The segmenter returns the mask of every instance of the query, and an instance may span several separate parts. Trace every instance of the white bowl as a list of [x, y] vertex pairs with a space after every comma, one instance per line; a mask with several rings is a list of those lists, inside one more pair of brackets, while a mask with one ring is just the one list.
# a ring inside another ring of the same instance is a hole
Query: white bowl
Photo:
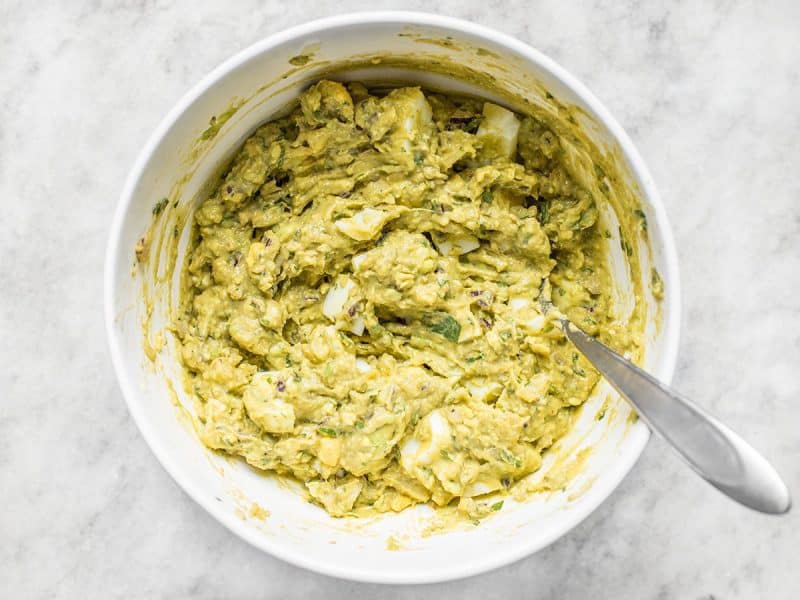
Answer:
[[[544, 92], [534, 84], [539, 82], [560, 100], [584, 109], [593, 140], [601, 147], [617, 148], [626, 181], [638, 188], [648, 221], [652, 252], [643, 251], [643, 273], [652, 265], [661, 273], [667, 292], [659, 310], [649, 295], [645, 365], [652, 373], [669, 382], [675, 366], [679, 328], [679, 287], [676, 255], [670, 229], [651, 176], [627, 135], [601, 104], [582, 84], [544, 55], [513, 38], [472, 23], [423, 13], [375, 12], [339, 16], [310, 23], [271, 36], [236, 55], [209, 74], [170, 111], [141, 152], [124, 187], [111, 230], [105, 266], [105, 313], [112, 360], [131, 414], [157, 458], [187, 493], [225, 526], [255, 546], [296, 565], [343, 578], [384, 583], [410, 583], [440, 581], [472, 575], [515, 561], [548, 545], [584, 519], [614, 490], [641, 454], [650, 434], [643, 424], [629, 419], [625, 403], [615, 398], [611, 416], [598, 423], [593, 416], [608, 390], [602, 386], [569, 436], [545, 462], [542, 473], [569, 465], [580, 447], [592, 447], [582, 467], [562, 491], [541, 494], [526, 502], [507, 501], [503, 510], [479, 524], [432, 536], [421, 535], [432, 514], [427, 506], [368, 521], [334, 519], [307, 501], [292, 486], [255, 472], [244, 463], [209, 452], [201, 444], [173, 400], [191, 406], [181, 389], [174, 345], [169, 339], [154, 362], [148, 359], [143, 342], [143, 320], [147, 320], [150, 341], [165, 321], [170, 299], [175, 297], [174, 277], [157, 281], [150, 269], [133, 269], [134, 247], [152, 221], [152, 207], [162, 196], [178, 201], [179, 208], [162, 217], [171, 232], [173, 219], [196, 204], [208, 180], [255, 127], [277, 112], [304, 87], [334, 66], [370, 55], [393, 56], [409, 54], [424, 60], [451, 60], [497, 76], [507, 88], [538, 101]], [[450, 89], [481, 91], [442, 75], [395, 68], [385, 61], [338, 73], [340, 77], [403, 79]], [[211, 140], [197, 143], [211, 116], [223, 113], [232, 103], [239, 108]], [[169, 255], [154, 239], [151, 251], [163, 270]], [[290, 65], [288, 60], [301, 54], [312, 58], [305, 66]], [[271, 512], [266, 519], [250, 513], [254, 503]], [[390, 534], [402, 551], [386, 549]], [[188, 228], [179, 223], [184, 247]], [[153, 304], [152, 318], [146, 319], [148, 301]], [[165, 380], [174, 382], [177, 398]]]

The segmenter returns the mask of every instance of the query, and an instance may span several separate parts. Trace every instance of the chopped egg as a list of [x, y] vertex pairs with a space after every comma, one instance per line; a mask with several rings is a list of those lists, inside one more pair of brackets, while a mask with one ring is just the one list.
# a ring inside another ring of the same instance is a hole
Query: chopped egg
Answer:
[[433, 241], [442, 256], [461, 255], [466, 254], [480, 247], [480, 242], [476, 237], [469, 235], [449, 235], [445, 236], [434, 236]]
[[477, 131], [477, 137], [484, 142], [484, 153], [494, 157], [499, 157], [511, 159], [516, 153], [520, 122], [513, 112], [494, 104], [486, 102], [483, 108], [483, 119]]
[[355, 213], [352, 217], [340, 219], [335, 222], [336, 228], [349, 237], [358, 241], [366, 241], [377, 237], [385, 224], [391, 215], [387, 212], [367, 207]]
[[339, 314], [341, 314], [348, 299], [350, 291], [355, 287], [355, 283], [347, 277], [339, 281], [329, 289], [323, 302], [322, 309], [322, 314], [334, 322]]

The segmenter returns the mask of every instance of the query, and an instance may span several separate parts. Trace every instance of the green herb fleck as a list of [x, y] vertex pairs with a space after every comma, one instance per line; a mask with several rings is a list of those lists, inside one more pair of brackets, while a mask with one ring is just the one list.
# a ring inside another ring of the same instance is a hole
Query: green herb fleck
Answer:
[[478, 361], [483, 359], [484, 357], [483, 353], [478, 352], [480, 353], [477, 354], [472, 356], [466, 357], [466, 359], [465, 360], [467, 364], [471, 364]]
[[664, 295], [664, 286], [663, 281], [660, 275], [656, 269], [652, 267], [651, 272], [651, 284], [653, 296], [658, 300], [663, 299]]
[[540, 224], [544, 225], [548, 223], [550, 219], [550, 214], [551, 200], [546, 200], [542, 202], [540, 212]]
[[291, 367], [293, 366], [293, 362], [291, 356], [288, 354], [286, 354], [285, 357], [285, 363], [286, 367]]
[[501, 340], [506, 341], [507, 341], [512, 337], [512, 333], [509, 331], [503, 331], [499, 333]]
[[442, 449], [440, 451], [440, 455], [444, 458], [448, 460], [451, 460], [451, 458], [449, 454], [446, 450]]
[[363, 420], [357, 420], [355, 424], [355, 428], [358, 430], [363, 430], [365, 426], [365, 424]]
[[457, 320], [450, 315], [444, 315], [439, 321], [428, 325], [428, 329], [432, 332], [441, 335], [452, 342], [458, 342], [459, 336], [460, 338], [461, 327]]
[[580, 230], [585, 229], [589, 227], [595, 223], [596, 219], [596, 211], [590, 208], [582, 213], [579, 219], [572, 228], [574, 230]]
[[648, 224], [646, 216], [644, 212], [640, 209], [636, 209], [635, 208], [634, 213], [641, 221], [641, 225], [643, 230], [646, 231], [648, 230]]
[[328, 427], [318, 427], [318, 432], [324, 436], [334, 438], [338, 436], [338, 434], [336, 430], [332, 428]]
[[500, 449], [500, 459], [507, 464], [512, 465], [516, 468], [522, 468], [522, 461], [517, 457], [513, 454], [504, 449]]
[[605, 178], [606, 174], [602, 167], [595, 163], [593, 166], [594, 166], [594, 170], [596, 175], [598, 179], [602, 179]]
[[210, 125], [207, 129], [203, 131], [200, 137], [203, 140], [207, 140], [213, 138], [217, 133], [219, 129], [216, 124], [216, 117], [212, 117], [210, 121]]
[[621, 227], [619, 229], [620, 243], [621, 249], [630, 257], [633, 252], [631, 246], [627, 242], [624, 237]]
[[166, 197], [158, 201], [154, 206], [152, 210], [152, 215], [156, 216], [162, 213], [166, 207], [169, 201]]
[[423, 152], [419, 151], [415, 151], [414, 154], [414, 161], [415, 165], [420, 166], [424, 163], [425, 156]]
[[578, 353], [573, 353], [572, 358], [573, 367], [572, 368], [574, 373], [584, 378], [586, 375], [585, 371], [578, 365], [579, 357]]
[[482, 202], [487, 203], [491, 203], [493, 199], [493, 194], [492, 190], [487, 188], [482, 191], [481, 198]]
[[218, 116], [212, 116], [209, 122], [209, 127], [203, 131], [200, 137], [203, 140], [208, 140], [214, 138], [226, 122], [237, 112], [239, 105], [234, 105], [229, 108]]
[[501, 510], [504, 504], [504, 502], [505, 501], [501, 500], [491, 505], [491, 510], [495, 512]]

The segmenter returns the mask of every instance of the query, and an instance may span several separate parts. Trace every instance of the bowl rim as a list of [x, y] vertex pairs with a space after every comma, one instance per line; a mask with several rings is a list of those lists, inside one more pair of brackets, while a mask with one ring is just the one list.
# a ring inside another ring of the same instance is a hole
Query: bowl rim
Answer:
[[515, 37], [463, 19], [416, 11], [367, 11], [342, 14], [300, 24], [270, 35], [242, 50], [216, 67], [183, 95], [157, 126], [140, 152], [125, 182], [112, 220], [104, 264], [104, 309], [107, 340], [115, 372], [130, 414], [151, 450], [164, 468], [189, 496], [225, 527], [253, 546], [291, 564], [333, 577], [364, 582], [392, 584], [415, 584], [447, 581], [477, 575], [517, 561], [549, 545], [579, 524], [611, 495], [638, 460], [651, 434], [645, 427], [632, 445], [615, 463], [613, 475], [595, 483], [591, 501], [574, 508], [562, 526], [543, 539], [532, 542], [520, 541], [483, 558], [413, 575], [355, 565], [331, 565], [312, 559], [281, 544], [280, 540], [260, 536], [207, 497], [149, 428], [137, 397], [136, 389], [127, 373], [119, 339], [114, 327], [116, 299], [117, 265], [123, 221], [133, 198], [133, 193], [151, 156], [174, 124], [188, 107], [228, 73], [249, 60], [283, 43], [328, 29], [359, 25], [395, 24], [437, 27], [485, 39], [515, 52], [559, 80], [588, 105], [616, 140], [642, 185], [642, 195], [649, 203], [662, 236], [662, 249], [667, 285], [664, 301], [670, 308], [670, 320], [663, 325], [664, 345], [661, 378], [669, 384], [675, 371], [681, 326], [681, 299], [677, 252], [668, 218], [652, 176], [628, 135], [601, 102], [576, 78], [546, 55]]

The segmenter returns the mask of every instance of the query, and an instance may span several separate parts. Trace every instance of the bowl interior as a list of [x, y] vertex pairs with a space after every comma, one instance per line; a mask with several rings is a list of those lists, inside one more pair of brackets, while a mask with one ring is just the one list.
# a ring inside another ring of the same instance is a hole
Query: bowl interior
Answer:
[[[469, 523], [443, 534], [427, 535], [433, 512], [426, 506], [371, 520], [334, 519], [302, 498], [301, 487], [255, 471], [242, 462], [207, 451], [196, 437], [187, 416], [192, 404], [183, 391], [172, 335], [163, 329], [174, 300], [193, 209], [219, 168], [257, 126], [279, 113], [310, 82], [330, 73], [336, 79], [417, 83], [435, 89], [476, 94], [524, 111], [528, 102], [546, 105], [546, 93], [585, 111], [584, 126], [598, 147], [612, 150], [619, 158], [619, 169], [627, 184], [638, 190], [649, 221], [650, 246], [640, 243], [641, 273], [648, 310], [644, 365], [653, 373], [668, 381], [674, 367], [678, 323], [677, 281], [670, 233], [651, 181], [626, 136], [584, 89], [550, 61], [516, 41], [466, 23], [429, 16], [391, 13], [344, 17], [311, 24], [273, 37], [247, 50], [212, 73], [169, 114], [143, 152], [128, 181], [113, 228], [107, 263], [106, 307], [112, 354], [124, 394], [138, 426], [161, 462], [191, 496], [228, 527], [257, 546], [291, 562], [337, 576], [373, 581], [412, 582], [443, 580], [488, 570], [541, 548], [577, 524], [613, 490], [638, 457], [649, 435], [645, 425], [631, 421], [629, 408], [604, 384], [599, 386], [573, 430], [548, 457], [535, 477], [551, 479], [553, 490], [521, 503], [506, 500], [503, 510], [475, 527]], [[618, 247], [614, 254], [621, 302], [625, 302], [632, 277]], [[651, 267], [657, 268], [664, 282], [667, 297], [658, 304], [649, 292]], [[135, 247], [146, 231], [150, 237], [148, 264], [135, 266]], [[154, 220], [153, 207], [163, 197], [169, 198], [168, 208]], [[598, 422], [595, 415], [608, 397], [608, 417]], [[408, 65], [417, 60], [432, 66], [424, 72]], [[455, 64], [468, 67], [460, 72], [448, 67]]]

